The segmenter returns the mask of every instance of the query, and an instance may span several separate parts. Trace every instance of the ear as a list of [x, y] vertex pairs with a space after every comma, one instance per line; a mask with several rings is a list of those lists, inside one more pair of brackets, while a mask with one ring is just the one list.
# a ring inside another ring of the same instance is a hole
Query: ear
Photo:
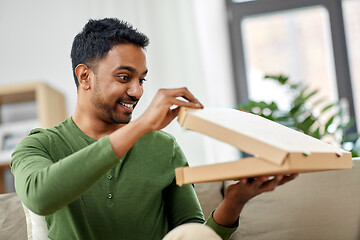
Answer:
[[77, 77], [79, 84], [79, 88], [83, 89], [84, 90], [89, 90], [91, 86], [91, 82], [90, 75], [91, 69], [87, 66], [84, 64], [78, 64], [75, 69], [75, 73]]

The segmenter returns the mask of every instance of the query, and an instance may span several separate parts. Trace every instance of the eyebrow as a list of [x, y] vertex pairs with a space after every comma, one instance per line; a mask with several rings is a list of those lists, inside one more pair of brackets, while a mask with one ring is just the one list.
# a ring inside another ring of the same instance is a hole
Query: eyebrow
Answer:
[[[133, 73], [137, 74], [138, 72], [136, 69], [130, 66], [120, 66], [116, 68], [115, 71], [122, 70], [127, 70]], [[148, 73], [148, 69], [147, 69], [140, 75], [146, 75]]]

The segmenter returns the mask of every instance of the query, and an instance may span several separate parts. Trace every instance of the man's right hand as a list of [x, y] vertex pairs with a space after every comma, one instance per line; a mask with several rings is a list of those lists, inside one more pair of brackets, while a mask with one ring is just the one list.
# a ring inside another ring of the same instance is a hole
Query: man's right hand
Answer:
[[[196, 108], [199, 109], [204, 107], [186, 88], [178, 88], [174, 89], [160, 89], [147, 109], [139, 118], [122, 127], [109, 135], [109, 138], [113, 149], [117, 156], [120, 157], [124, 154], [135, 144], [138, 139], [146, 133], [164, 128], [177, 116], [181, 106], [182, 107]], [[171, 106], [177, 106], [174, 108]]]
[[[167, 126], [178, 114], [180, 107], [186, 107], [200, 109], [204, 107], [190, 92], [187, 88], [176, 88], [174, 89], [160, 89], [155, 96], [148, 108], [144, 113], [138, 120], [141, 121], [141, 124], [145, 124], [147, 131], [152, 131], [159, 130]], [[170, 108], [175, 105], [175, 108]], [[178, 99], [182, 97], [184, 99]]]

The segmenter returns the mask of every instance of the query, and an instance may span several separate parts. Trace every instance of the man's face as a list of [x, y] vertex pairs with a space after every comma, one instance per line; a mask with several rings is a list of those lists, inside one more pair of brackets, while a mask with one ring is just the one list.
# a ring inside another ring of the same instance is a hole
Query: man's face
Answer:
[[142, 85], [147, 72], [145, 55], [142, 48], [131, 44], [119, 44], [114, 47], [108, 52], [107, 56], [99, 61], [96, 65], [94, 72], [92, 83], [93, 92], [90, 101], [94, 107], [96, 116], [109, 123], [123, 124], [128, 123], [131, 119], [132, 112], [143, 93], [143, 87]]

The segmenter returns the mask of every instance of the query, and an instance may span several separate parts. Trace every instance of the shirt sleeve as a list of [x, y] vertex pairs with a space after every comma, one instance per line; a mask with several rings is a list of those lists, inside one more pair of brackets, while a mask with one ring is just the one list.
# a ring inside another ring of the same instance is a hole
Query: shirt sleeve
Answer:
[[16, 191], [22, 202], [32, 211], [40, 215], [48, 215], [52, 213], [75, 200], [95, 183], [105, 173], [119, 162], [119, 159], [114, 152], [108, 137], [104, 137], [92, 144], [54, 163], [42, 143], [35, 135], [31, 135], [22, 140], [15, 150], [12, 156], [12, 160], [10, 164], [15, 178], [15, 185]]
[[239, 224], [239, 219], [236, 223], [235, 226], [231, 228], [218, 225], [214, 220], [213, 217], [213, 211], [208, 218], [205, 224], [210, 227], [224, 240], [228, 240], [236, 229], [238, 228]]

